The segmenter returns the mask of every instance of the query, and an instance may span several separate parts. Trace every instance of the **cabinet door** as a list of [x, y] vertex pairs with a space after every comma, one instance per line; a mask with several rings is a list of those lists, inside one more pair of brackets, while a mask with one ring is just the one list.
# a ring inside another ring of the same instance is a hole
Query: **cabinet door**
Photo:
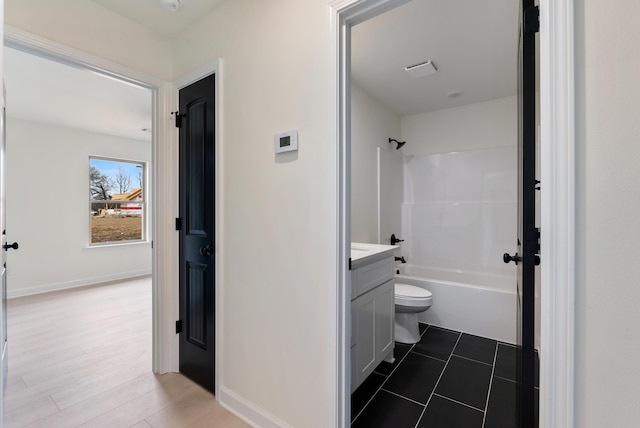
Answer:
[[352, 369], [357, 371], [355, 378], [357, 381], [356, 387], [372, 372], [376, 365], [376, 358], [377, 354], [375, 338], [376, 295], [374, 290], [359, 297], [352, 302], [352, 320], [355, 324], [356, 343], [355, 348], [356, 352], [355, 365]]
[[394, 300], [395, 296], [394, 281], [390, 280], [376, 289], [375, 308], [375, 317], [376, 327], [375, 331], [376, 353], [376, 360], [381, 363], [394, 348], [394, 327], [395, 315]]

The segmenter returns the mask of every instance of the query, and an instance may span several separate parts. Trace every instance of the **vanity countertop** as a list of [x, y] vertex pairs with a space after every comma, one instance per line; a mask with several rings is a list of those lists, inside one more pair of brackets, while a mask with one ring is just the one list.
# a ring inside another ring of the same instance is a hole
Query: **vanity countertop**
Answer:
[[350, 254], [351, 257], [352, 269], [392, 255], [394, 251], [399, 249], [401, 247], [381, 244], [373, 244], [352, 242]]

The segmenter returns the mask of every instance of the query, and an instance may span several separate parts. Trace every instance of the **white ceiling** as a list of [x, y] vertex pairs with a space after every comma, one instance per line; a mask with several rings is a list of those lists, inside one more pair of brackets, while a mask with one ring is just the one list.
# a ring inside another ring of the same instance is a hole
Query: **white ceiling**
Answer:
[[[518, 2], [513, 0], [415, 0], [352, 28], [352, 78], [360, 87], [401, 117], [431, 111], [494, 99], [516, 94], [517, 82]], [[404, 70], [405, 66], [421, 63], [431, 59], [439, 71], [435, 75], [412, 80]], [[447, 94], [454, 91], [462, 92], [458, 98], [448, 98]]]
[[142, 131], [143, 128], [152, 129], [152, 94], [150, 90], [133, 85], [87, 70], [76, 68], [14, 49], [5, 47], [4, 56], [4, 75], [6, 90], [7, 116], [31, 121], [145, 141], [151, 141], [151, 132]]
[[151, 31], [166, 38], [174, 37], [180, 34], [195, 22], [207, 14], [225, 0], [182, 0], [182, 7], [174, 12], [166, 10], [160, 6], [160, 0], [91, 0], [94, 2], [118, 14], [131, 19], [141, 24]]
[[[515, 0], [415, 0], [354, 27], [352, 33], [352, 74], [354, 82], [401, 117], [514, 95], [516, 91], [517, 22], [518, 6]], [[150, 141], [151, 134], [140, 129], [151, 128], [151, 91], [12, 49], [5, 48], [5, 80], [7, 91], [7, 115], [14, 117], [136, 139]], [[183, 0], [183, 7], [175, 13], [160, 8], [159, 0], [91, 0], [106, 8], [138, 22], [161, 36], [174, 37], [225, 0]], [[405, 66], [419, 63], [431, 59], [438, 69], [437, 74], [418, 79], [411, 79], [404, 70]], [[446, 95], [454, 90], [462, 93], [459, 97], [450, 98]]]

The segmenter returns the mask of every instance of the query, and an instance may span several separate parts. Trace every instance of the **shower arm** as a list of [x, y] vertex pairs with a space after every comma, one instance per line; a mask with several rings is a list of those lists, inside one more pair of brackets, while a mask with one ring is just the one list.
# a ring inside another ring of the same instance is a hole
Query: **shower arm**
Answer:
[[395, 139], [391, 138], [388, 138], [388, 142], [391, 143], [395, 142], [397, 145], [396, 150], [399, 150], [402, 146], [406, 144], [406, 141], [399, 141]]

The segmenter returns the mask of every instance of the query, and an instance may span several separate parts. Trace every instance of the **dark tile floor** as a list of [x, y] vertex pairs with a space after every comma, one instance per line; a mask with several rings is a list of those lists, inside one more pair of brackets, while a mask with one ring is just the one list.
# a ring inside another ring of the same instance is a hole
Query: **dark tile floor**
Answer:
[[352, 395], [352, 427], [363, 428], [505, 428], [516, 427], [516, 384], [515, 380], [516, 360], [516, 348], [511, 345], [480, 337], [427, 325], [420, 324], [422, 338], [415, 346], [396, 343], [394, 364], [383, 362], [375, 371]]

